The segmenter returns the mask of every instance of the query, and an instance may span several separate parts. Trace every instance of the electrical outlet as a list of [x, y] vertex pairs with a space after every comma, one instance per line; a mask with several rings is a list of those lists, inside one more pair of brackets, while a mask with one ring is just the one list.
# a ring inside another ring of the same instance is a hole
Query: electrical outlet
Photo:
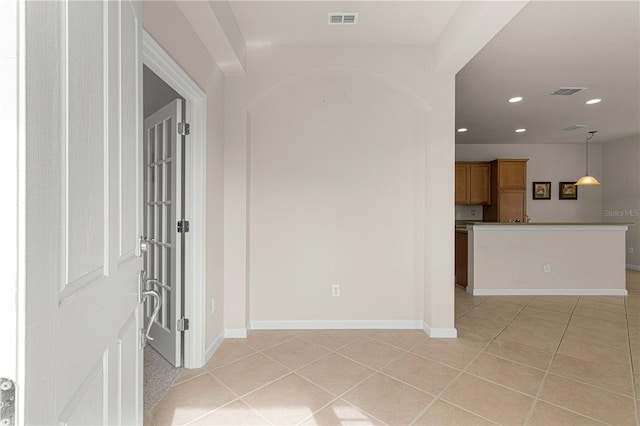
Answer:
[[549, 264], [544, 264], [543, 267], [543, 271], [546, 273], [551, 272], [551, 265]]
[[338, 284], [335, 284], [331, 285], [331, 290], [332, 296], [336, 297], [340, 296], [340, 285]]
[[476, 217], [477, 213], [478, 212], [474, 209], [473, 208], [470, 212], [470, 214], [472, 217]]
[[214, 314], [215, 314], [216, 310], [216, 302], [214, 298], [212, 298], [211, 303], [211, 313]]
[[632, 247], [628, 247], [628, 253], [630, 254], [634, 254], [634, 248]]

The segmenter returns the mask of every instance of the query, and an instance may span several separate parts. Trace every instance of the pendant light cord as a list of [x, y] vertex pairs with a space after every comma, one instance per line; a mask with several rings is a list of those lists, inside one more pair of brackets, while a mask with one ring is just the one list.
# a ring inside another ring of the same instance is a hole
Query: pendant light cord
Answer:
[[586, 175], [589, 176], [588, 169], [589, 160], [588, 147], [588, 141], [592, 139], [594, 136], [596, 132], [597, 131], [590, 131], [590, 136], [587, 136], [585, 145], [586, 151]]

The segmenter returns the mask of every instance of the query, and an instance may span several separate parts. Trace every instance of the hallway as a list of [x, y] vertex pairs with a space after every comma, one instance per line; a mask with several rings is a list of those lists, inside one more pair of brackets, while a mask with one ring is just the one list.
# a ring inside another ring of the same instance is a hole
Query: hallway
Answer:
[[503, 424], [508, 425], [595, 424], [640, 425], [640, 272], [627, 270], [628, 297], [589, 296], [495, 297], [474, 297], [456, 288], [456, 308], [458, 339], [431, 339], [419, 330], [321, 330], [253, 331], [247, 340], [227, 339], [203, 369], [184, 370], [162, 400], [145, 420], [145, 425], [186, 424], [219, 425], [301, 424], [348, 425], [381, 424], [399, 425], [416, 424]]

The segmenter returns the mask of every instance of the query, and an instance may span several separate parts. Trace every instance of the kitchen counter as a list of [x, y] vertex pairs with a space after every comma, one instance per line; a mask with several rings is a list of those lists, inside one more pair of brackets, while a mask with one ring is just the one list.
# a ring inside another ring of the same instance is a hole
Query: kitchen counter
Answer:
[[531, 223], [474, 223], [466, 225], [468, 236], [468, 252], [467, 291], [475, 295], [496, 295], [500, 294], [521, 295], [626, 295], [625, 270], [625, 234], [630, 224], [624, 223], [600, 223], [535, 222]]
[[455, 229], [456, 232], [468, 232], [467, 226], [470, 225], [480, 225], [484, 223], [485, 222], [477, 221], [466, 221], [456, 220]]
[[[577, 229], [581, 227], [585, 227], [585, 229], [594, 229], [594, 227], [604, 227], [608, 229], [611, 227], [627, 227], [633, 224], [629, 223], [596, 222], [539, 222], [517, 223], [482, 222], [484, 223], [472, 223], [464, 225], [467, 230], [471, 227], [476, 227], [476, 229], [484, 229], [484, 227], [493, 228], [499, 227], [505, 229], [509, 229], [513, 227], [517, 228], [534, 227], [539, 228], [550, 227], [550, 229], [560, 229], [563, 227], [570, 227], [570, 229]], [[461, 225], [456, 225], [456, 229]]]

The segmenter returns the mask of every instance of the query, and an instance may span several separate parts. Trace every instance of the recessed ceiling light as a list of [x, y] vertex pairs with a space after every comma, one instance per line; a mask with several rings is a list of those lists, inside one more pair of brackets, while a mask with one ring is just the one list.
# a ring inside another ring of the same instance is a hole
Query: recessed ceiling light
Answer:
[[523, 100], [523, 98], [519, 96], [515, 97], [513, 97], [508, 100], [509, 103], [515, 103], [519, 102]]
[[521, 133], [526, 132], [526, 129], [522, 128], [518, 129], [516, 129], [515, 132], [517, 133]]
[[590, 105], [592, 104], [596, 104], [601, 102], [601, 99], [593, 99], [586, 101], [586, 104]]
[[467, 131], [469, 129], [465, 128], [458, 128], [457, 131], [458, 132], [462, 133]]

